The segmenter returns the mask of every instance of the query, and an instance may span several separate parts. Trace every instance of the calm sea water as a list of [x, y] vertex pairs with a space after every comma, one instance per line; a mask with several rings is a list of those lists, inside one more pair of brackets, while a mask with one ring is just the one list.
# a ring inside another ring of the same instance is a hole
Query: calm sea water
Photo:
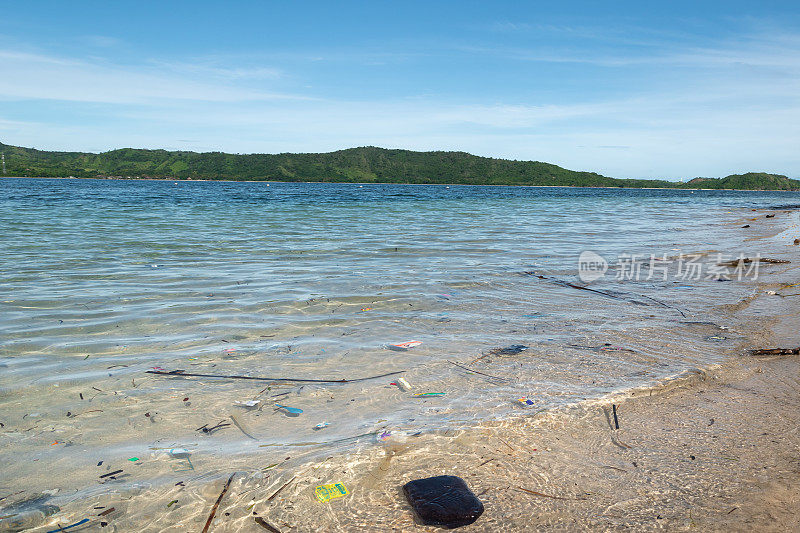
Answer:
[[[742, 283], [675, 280], [616, 281], [612, 273], [592, 286], [622, 296], [615, 298], [558, 284], [576, 281], [577, 256], [590, 249], [613, 261], [620, 253], [670, 255], [699, 251], [748, 252], [750, 246], [733, 220], [751, 209], [796, 202], [796, 194], [773, 192], [634, 190], [459, 186], [3, 179], [0, 186], [0, 403], [7, 429], [5, 450], [19, 458], [48, 452], [50, 468], [67, 472], [100, 456], [124, 456], [146, 447], [190, 445], [213, 454], [283, 453], [281, 446], [333, 441], [390, 428], [410, 432], [460, 426], [491, 417], [513, 416], [641, 384], [719, 360], [736, 347], [737, 335], [719, 327], [729, 319], [715, 306], [746, 291]], [[403, 392], [386, 378], [343, 385], [275, 385], [227, 380], [166, 378], [144, 373], [154, 367], [191, 372], [345, 380], [402, 370], [414, 389]], [[214, 424], [237, 412], [251, 439], [232, 426], [209, 437], [195, 430], [204, 424]], [[423, 344], [405, 352], [388, 350], [385, 344], [418, 339]], [[304, 410], [297, 418], [271, 408], [274, 401]], [[262, 409], [245, 410], [233, 402], [261, 398]], [[51, 441], [80, 445], [84, 459]], [[514, 345], [526, 347], [521, 353], [491, 351]], [[416, 398], [417, 392], [444, 392], [444, 397]], [[467, 372], [449, 361], [472, 367], [484, 374]], [[526, 408], [516, 402], [522, 395], [532, 400]], [[524, 274], [533, 271], [546, 274], [547, 280]], [[312, 427], [328, 421], [324, 431]]]

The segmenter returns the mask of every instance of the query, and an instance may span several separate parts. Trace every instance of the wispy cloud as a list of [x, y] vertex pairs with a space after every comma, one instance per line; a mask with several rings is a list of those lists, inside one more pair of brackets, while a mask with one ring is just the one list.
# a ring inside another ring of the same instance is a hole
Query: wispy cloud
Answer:
[[[193, 65], [186, 63], [171, 69], [145, 65], [119, 65], [100, 60], [92, 61], [10, 50], [0, 50], [0, 62], [4, 74], [0, 79], [0, 98], [23, 100], [53, 100], [100, 103], [133, 104], [159, 103], [176, 100], [190, 100], [212, 102], [228, 102], [297, 99], [307, 99], [305, 96], [273, 92], [225, 82], [222, 78], [240, 79], [247, 77], [244, 71], [216, 68], [205, 64]], [[268, 69], [260, 69], [256, 73], [262, 77]]]

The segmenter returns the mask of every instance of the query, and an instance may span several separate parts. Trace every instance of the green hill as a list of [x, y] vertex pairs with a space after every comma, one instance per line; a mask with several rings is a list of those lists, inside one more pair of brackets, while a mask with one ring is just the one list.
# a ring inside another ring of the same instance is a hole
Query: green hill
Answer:
[[218, 152], [201, 153], [181, 151], [151, 150], [126, 148], [97, 154], [76, 152], [52, 152], [0, 144], [0, 149], [5, 155], [8, 176], [67, 177], [119, 177], [185, 179], [290, 181], [422, 183], [448, 183], [494, 185], [524, 185], [622, 187], [744, 188], [759, 189], [800, 189], [800, 182], [772, 174], [745, 174], [720, 179], [698, 178], [684, 185], [661, 180], [617, 179], [590, 172], [573, 171], [551, 164], [534, 161], [519, 161], [481, 157], [461, 152], [421, 152], [371, 147], [354, 148], [327, 153], [233, 154]]
[[691, 188], [724, 189], [772, 190], [800, 190], [800, 181], [789, 178], [783, 175], [764, 173], [752, 173], [738, 174], [730, 175], [726, 177], [718, 179], [710, 178], [695, 178], [684, 185]]

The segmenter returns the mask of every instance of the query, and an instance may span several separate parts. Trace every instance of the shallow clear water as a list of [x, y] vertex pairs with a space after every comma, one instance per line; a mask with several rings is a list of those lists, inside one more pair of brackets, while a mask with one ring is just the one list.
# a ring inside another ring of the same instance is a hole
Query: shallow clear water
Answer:
[[[3, 486], [36, 485], [43, 471], [30, 461], [44, 459], [49, 472], [63, 472], [66, 479], [100, 460], [115, 460], [180, 445], [216, 458], [259, 453], [267, 464], [284, 455], [289, 444], [311, 449], [387, 428], [409, 432], [454, 427], [491, 417], [505, 417], [596, 396], [714, 362], [736, 347], [737, 335], [718, 327], [728, 319], [716, 306], [745, 290], [738, 282], [662, 280], [616, 281], [619, 264], [593, 286], [622, 298], [577, 290], [558, 281], [576, 282], [577, 255], [591, 249], [613, 261], [620, 253], [674, 257], [682, 252], [749, 252], [751, 248], [732, 221], [750, 209], [797, 202], [797, 194], [773, 192], [637, 190], [457, 186], [4, 179], [0, 181], [0, 403], [4, 455], [20, 463], [8, 471]], [[406, 392], [391, 384], [394, 376], [349, 384], [297, 385], [228, 380], [162, 377], [144, 373], [153, 367], [190, 372], [324, 379], [353, 379], [402, 370], [414, 389]], [[227, 419], [233, 413], [245, 430], [229, 426], [209, 436], [195, 429]], [[305, 410], [294, 418], [272, 408], [275, 394], [280, 403]], [[388, 351], [386, 344], [412, 340], [423, 342], [409, 351]], [[195, 473], [214, 474], [219, 462], [194, 462]], [[233, 403], [254, 398], [263, 400], [261, 409], [248, 410]], [[142, 480], [164, 475], [163, 468], [139, 468]], [[519, 354], [489, 352], [512, 345], [528, 347]], [[415, 398], [416, 392], [445, 392], [443, 397]], [[484, 374], [471, 373], [448, 362], [458, 362]], [[523, 395], [532, 399], [525, 409], [515, 400]], [[312, 429], [319, 422], [330, 422], [324, 430]]]

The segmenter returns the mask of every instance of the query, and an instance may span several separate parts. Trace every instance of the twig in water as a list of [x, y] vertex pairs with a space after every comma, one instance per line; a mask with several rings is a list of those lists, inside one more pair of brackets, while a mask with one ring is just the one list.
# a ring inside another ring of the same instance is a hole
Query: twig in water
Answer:
[[258, 440], [256, 438], [246, 431], [235, 417], [234, 415], [230, 415], [230, 417], [233, 422], [239, 430], [248, 437], [254, 440]]
[[201, 533], [207, 533], [212, 522], [214, 518], [219, 505], [230, 486], [235, 473], [233, 473], [229, 478], [225, 484], [218, 498], [212, 508], [209, 516]]
[[516, 450], [507, 442], [503, 439], [498, 436], [497, 438], [504, 444], [508, 447], [513, 451], [515, 452]]
[[297, 476], [294, 476], [291, 480], [286, 483], [281, 487], [266, 500], [266, 501], [270, 501], [273, 499], [291, 483], [295, 480]]
[[502, 381], [510, 381], [506, 378], [500, 377], [487, 374], [470, 368], [453, 361], [446, 361], [455, 366], [470, 372], [484, 376]]
[[263, 528], [273, 533], [280, 533], [280, 530], [279, 530], [274, 526], [267, 522], [267, 521], [260, 517], [256, 516], [257, 517], [254, 517], [255, 522]]
[[773, 349], [756, 349], [750, 350], [751, 355], [756, 356], [784, 355], [795, 355], [800, 354], [800, 348], [787, 349], [781, 348], [775, 348]]
[[517, 487], [519, 491], [520, 490], [527, 493], [538, 496], [543, 497], [560, 500], [569, 500], [573, 498], [569, 498], [554, 496], [527, 489], [521, 487]]
[[166, 371], [148, 370], [146, 373], [169, 376], [196, 377], [236, 379], [263, 381], [280, 381], [293, 382], [316, 383], [349, 383], [381, 378], [403, 373], [406, 371], [398, 371], [375, 376], [352, 379], [342, 379], [336, 380], [289, 378], [273, 377], [260, 377], [232, 375], [187, 373], [182, 370]]

